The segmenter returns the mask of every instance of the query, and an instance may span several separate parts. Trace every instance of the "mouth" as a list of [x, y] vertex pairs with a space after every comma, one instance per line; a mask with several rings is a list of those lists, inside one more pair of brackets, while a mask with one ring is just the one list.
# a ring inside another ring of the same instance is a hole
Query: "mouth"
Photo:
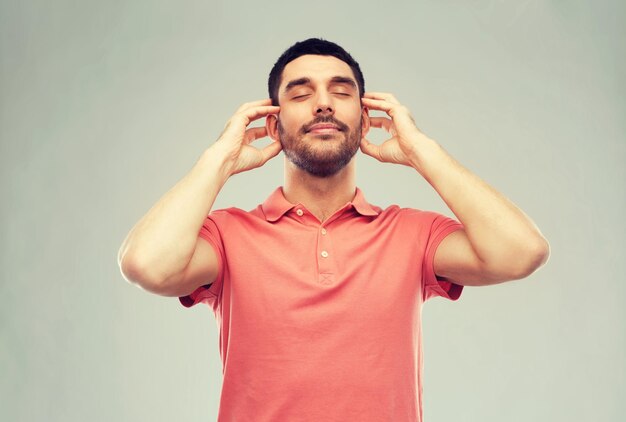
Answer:
[[341, 131], [336, 125], [332, 124], [316, 124], [311, 127], [307, 132], [308, 133], [321, 134], [329, 134], [336, 133]]

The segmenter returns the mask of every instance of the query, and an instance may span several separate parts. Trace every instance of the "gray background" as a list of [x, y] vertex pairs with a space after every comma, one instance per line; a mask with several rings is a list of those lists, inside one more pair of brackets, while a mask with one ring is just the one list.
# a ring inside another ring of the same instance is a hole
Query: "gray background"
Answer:
[[[624, 413], [625, 274], [624, 261], [625, 170], [625, 8], [620, 1], [497, 1], [317, 2], [108, 1], [5, 1], [0, 2], [0, 122], [1, 150], [0, 419], [4, 421], [208, 421], [216, 419], [221, 381], [217, 328], [212, 312], [203, 304], [187, 310], [174, 299], [149, 294], [125, 282], [116, 264], [116, 253], [128, 231], [147, 210], [188, 171], [241, 103], [266, 98], [266, 76], [279, 54], [295, 41], [317, 35], [340, 43], [362, 64], [368, 90], [391, 92], [411, 110], [420, 128], [465, 166], [510, 198], [534, 220], [552, 245], [549, 263], [527, 279], [490, 287], [466, 288], [458, 303], [435, 298], [424, 306], [425, 381], [424, 411], [427, 421], [619, 421]], [[453, 215], [429, 184], [409, 168], [379, 163], [361, 153], [358, 159], [358, 183], [369, 201], [383, 207], [394, 203]], [[260, 169], [232, 177], [220, 194], [214, 208], [233, 206], [250, 209], [282, 182], [283, 154]]]

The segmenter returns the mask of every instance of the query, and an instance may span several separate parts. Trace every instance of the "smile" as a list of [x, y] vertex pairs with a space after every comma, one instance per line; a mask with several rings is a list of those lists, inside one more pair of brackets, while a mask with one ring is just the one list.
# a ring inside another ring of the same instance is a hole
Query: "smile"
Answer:
[[324, 127], [322, 128], [316, 128], [309, 131], [308, 133], [319, 134], [328, 134], [335, 133], [339, 132], [339, 129], [335, 128], [328, 127]]

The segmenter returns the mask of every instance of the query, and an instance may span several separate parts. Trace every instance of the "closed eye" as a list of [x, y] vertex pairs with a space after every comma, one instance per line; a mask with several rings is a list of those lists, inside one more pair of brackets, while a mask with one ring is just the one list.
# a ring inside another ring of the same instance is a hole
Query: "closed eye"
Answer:
[[[347, 93], [336, 92], [332, 94], [343, 96], [346, 97], [351, 97], [351, 94]], [[294, 100], [306, 97], [307, 97], [311, 94], [302, 94], [304, 95], [299, 95], [291, 98]]]

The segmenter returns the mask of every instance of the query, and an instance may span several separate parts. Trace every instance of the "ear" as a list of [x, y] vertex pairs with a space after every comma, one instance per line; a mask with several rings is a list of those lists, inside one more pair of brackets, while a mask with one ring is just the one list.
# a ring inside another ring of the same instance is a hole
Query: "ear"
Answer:
[[278, 119], [277, 115], [275, 115], [271, 114], [266, 117], [266, 121], [265, 125], [268, 135], [272, 140], [276, 141], [280, 141], [278, 134], [278, 129], [277, 127], [278, 123]]
[[370, 122], [369, 111], [367, 107], [363, 106], [362, 108], [361, 121], [361, 137], [364, 138], [367, 134], [369, 132], [370, 126]]

